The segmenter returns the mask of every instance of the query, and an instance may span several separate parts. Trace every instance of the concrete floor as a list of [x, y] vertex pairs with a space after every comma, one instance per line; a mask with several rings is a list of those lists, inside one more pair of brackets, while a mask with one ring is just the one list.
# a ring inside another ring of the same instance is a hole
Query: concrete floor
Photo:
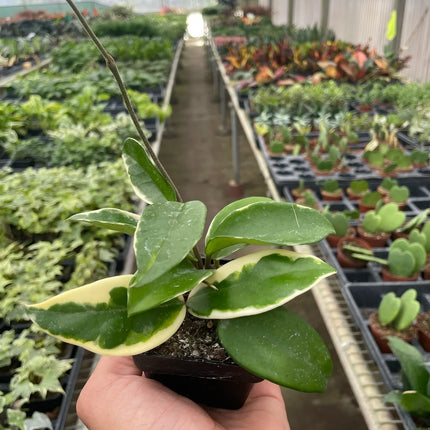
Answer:
[[[167, 125], [161, 146], [160, 158], [180, 190], [184, 200], [202, 200], [208, 208], [208, 223], [221, 208], [235, 199], [232, 195], [229, 183], [233, 176], [231, 148], [231, 138], [229, 134], [221, 134], [217, 131], [220, 124], [220, 106], [214, 98], [213, 86], [204, 47], [200, 39], [189, 39], [184, 48], [172, 100], [173, 114]], [[323, 337], [330, 350], [334, 364], [334, 371], [326, 392], [322, 394], [307, 394], [285, 389], [283, 393], [292, 430], [323, 430], [348, 429], [361, 430], [367, 428], [356, 402], [311, 292], [309, 292], [292, 301], [288, 307], [309, 322]], [[266, 196], [266, 186], [245, 137], [240, 135], [240, 171], [243, 196]]]

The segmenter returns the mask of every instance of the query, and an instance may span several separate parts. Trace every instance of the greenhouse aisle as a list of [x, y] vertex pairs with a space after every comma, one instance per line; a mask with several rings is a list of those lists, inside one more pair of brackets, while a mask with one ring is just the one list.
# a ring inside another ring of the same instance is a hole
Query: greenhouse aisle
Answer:
[[[220, 117], [220, 104], [215, 102], [211, 74], [202, 40], [195, 38], [186, 41], [173, 93], [173, 114], [167, 125], [161, 146], [160, 158], [179, 188], [184, 200], [202, 200], [208, 208], [208, 222], [223, 207], [235, 199], [233, 191], [228, 185], [233, 175], [230, 134], [219, 134]], [[334, 371], [326, 392], [322, 394], [297, 393], [291, 390], [284, 390], [284, 398], [292, 430], [331, 430], [348, 428], [356, 430], [362, 430], [367, 428], [356, 402], [312, 295], [309, 291], [287, 306], [309, 322], [321, 335], [329, 347], [334, 363]], [[266, 195], [266, 186], [245, 137], [240, 135], [240, 164], [241, 184], [244, 197]]]

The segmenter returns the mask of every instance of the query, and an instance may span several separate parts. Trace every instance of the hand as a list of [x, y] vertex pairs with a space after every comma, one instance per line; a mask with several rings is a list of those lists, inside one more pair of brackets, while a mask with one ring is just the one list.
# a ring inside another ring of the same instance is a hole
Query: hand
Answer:
[[278, 386], [268, 381], [264, 381], [254, 385], [244, 406], [238, 410], [228, 410], [203, 407], [186, 398], [175, 393], [156, 381], [145, 377], [135, 366], [132, 357], [102, 357], [93, 373], [82, 390], [77, 403], [77, 412], [79, 417], [90, 430], [247, 430], [290, 430], [286, 414], [284, 402]]

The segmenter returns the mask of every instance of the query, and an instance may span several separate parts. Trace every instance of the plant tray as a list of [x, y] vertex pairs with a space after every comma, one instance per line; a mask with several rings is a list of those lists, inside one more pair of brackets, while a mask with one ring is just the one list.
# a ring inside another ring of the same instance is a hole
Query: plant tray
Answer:
[[421, 149], [430, 150], [430, 141], [425, 141], [427, 142], [420, 143], [417, 139], [410, 137], [407, 131], [400, 131], [396, 134], [399, 140], [406, 148], [411, 149]]
[[[400, 295], [409, 288], [415, 288], [418, 294], [417, 298], [421, 305], [421, 311], [426, 313], [430, 308], [430, 296], [429, 283], [395, 283], [373, 283], [365, 286], [350, 284], [344, 290], [344, 294], [352, 315], [361, 332], [370, 352], [378, 367], [384, 382], [389, 391], [402, 388], [401, 371], [400, 364], [394, 354], [381, 353], [378, 346], [375, 341], [369, 327], [368, 319], [371, 312], [375, 311], [378, 307], [383, 295], [391, 291], [395, 292], [398, 297]], [[398, 413], [403, 423], [406, 430], [416, 429], [417, 426], [409, 413], [395, 405]], [[419, 349], [427, 362], [430, 358], [430, 353], [424, 351], [416, 338], [411, 343]]]
[[[337, 179], [340, 184], [344, 186], [354, 179], [362, 179], [372, 182], [379, 182], [382, 178], [376, 171], [372, 169], [365, 163], [361, 160], [361, 152], [349, 153], [345, 155], [346, 163], [349, 168], [347, 171], [336, 171], [327, 175], [316, 174], [306, 159], [300, 155], [270, 155], [265, 144], [263, 137], [258, 135], [258, 144], [265, 158], [272, 177], [276, 185], [280, 187], [287, 185], [296, 185], [302, 180], [308, 185], [328, 179]], [[430, 179], [430, 168], [426, 167], [424, 168], [415, 168], [409, 172], [402, 172], [397, 174], [396, 178], [406, 184], [410, 184], [419, 181]]]

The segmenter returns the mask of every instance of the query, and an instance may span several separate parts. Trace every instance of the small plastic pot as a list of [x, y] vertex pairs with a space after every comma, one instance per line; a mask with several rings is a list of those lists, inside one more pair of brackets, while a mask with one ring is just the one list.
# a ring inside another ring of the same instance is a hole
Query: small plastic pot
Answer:
[[262, 379], [250, 373], [236, 364], [229, 364], [218, 362], [212, 362], [155, 355], [143, 353], [133, 356], [135, 365], [144, 372], [146, 377], [156, 380], [177, 393], [191, 399], [197, 403], [224, 409], [238, 409], [244, 404], [254, 383], [262, 381]]
[[331, 248], [336, 248], [340, 240], [345, 237], [346, 238], [353, 238], [356, 236], [356, 232], [354, 227], [350, 226], [347, 231], [346, 235], [344, 236], [338, 236], [331, 234], [326, 237], [326, 239], [329, 244]]
[[365, 231], [362, 225], [358, 225], [360, 226], [357, 226], [357, 232], [360, 238], [361, 238], [369, 244], [372, 248], [383, 247], [385, 246], [390, 236], [390, 234], [386, 233], [378, 233], [372, 234]]
[[393, 274], [387, 267], [383, 267], [382, 270], [382, 278], [384, 282], [410, 282], [415, 281], [417, 280], [419, 276], [419, 272], [417, 272], [412, 275], [408, 277], [404, 277]]
[[344, 237], [339, 240], [337, 247], [337, 258], [341, 266], [345, 268], [362, 268], [367, 265], [367, 261], [358, 259], [351, 257], [351, 252], [344, 250], [343, 246], [346, 244], [356, 246], [371, 251], [372, 249], [367, 242], [357, 237]]
[[322, 189], [321, 192], [322, 199], [325, 201], [338, 201], [342, 200], [343, 194], [343, 192], [342, 191], [336, 192], [329, 192], [325, 190]]
[[430, 352], [430, 312], [426, 312], [418, 315], [416, 319], [417, 334], [419, 342], [425, 351]]

